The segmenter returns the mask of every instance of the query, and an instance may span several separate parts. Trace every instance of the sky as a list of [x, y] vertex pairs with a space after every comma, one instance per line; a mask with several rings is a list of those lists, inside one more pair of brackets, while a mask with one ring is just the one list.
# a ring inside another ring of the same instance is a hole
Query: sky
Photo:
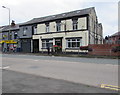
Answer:
[[84, 9], [84, 8], [95, 7], [95, 8], [97, 15], [99, 24], [100, 23], [102, 23], [103, 27], [103, 35], [104, 37], [109, 35], [109, 36], [117, 32], [118, 32], [118, 4], [119, 0], [0, 0], [0, 26], [7, 25], [9, 24], [9, 13], [7, 9], [1, 7], [4, 6], [10, 8], [10, 18], [16, 22], [14, 23], [23, 23], [30, 20], [34, 18], [37, 18], [52, 15], [58, 14], [62, 13], [67, 12]]

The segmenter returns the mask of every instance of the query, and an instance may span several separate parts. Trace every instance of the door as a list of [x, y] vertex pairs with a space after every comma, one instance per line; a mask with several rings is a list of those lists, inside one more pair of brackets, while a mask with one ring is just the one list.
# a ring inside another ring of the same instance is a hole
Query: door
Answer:
[[31, 39], [22, 39], [21, 46], [22, 52], [30, 53], [31, 51]]
[[62, 38], [56, 38], [55, 41], [55, 45], [59, 46], [58, 47], [58, 50], [57, 48], [58, 52], [62, 52]]
[[38, 53], [39, 51], [39, 39], [35, 39], [34, 41], [33, 39], [33, 51], [34, 53]]

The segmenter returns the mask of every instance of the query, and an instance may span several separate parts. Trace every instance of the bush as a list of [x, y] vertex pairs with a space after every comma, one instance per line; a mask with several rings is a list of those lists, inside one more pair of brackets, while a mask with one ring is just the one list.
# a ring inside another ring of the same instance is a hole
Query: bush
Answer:
[[112, 50], [114, 52], [119, 52], [120, 50], [120, 46], [115, 46], [117, 47], [113, 47]]

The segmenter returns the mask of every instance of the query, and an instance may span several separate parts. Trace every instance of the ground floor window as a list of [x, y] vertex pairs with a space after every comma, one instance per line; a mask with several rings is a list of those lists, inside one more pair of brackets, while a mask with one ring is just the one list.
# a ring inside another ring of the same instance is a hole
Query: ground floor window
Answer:
[[49, 48], [47, 47], [52, 48], [53, 44], [53, 39], [48, 39], [46, 40], [42, 40], [42, 48]]
[[79, 48], [81, 45], [81, 38], [68, 38], [70, 39], [66, 39], [67, 44], [67, 48]]

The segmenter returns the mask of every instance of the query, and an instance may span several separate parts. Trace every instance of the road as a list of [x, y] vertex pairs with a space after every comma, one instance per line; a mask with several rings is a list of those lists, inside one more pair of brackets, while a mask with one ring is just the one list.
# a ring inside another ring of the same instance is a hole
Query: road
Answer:
[[[116, 91], [109, 90], [96, 87], [94, 87], [86, 85], [75, 83], [70, 82], [62, 80], [60, 80], [49, 78], [39, 76], [28, 74], [12, 71], [7, 70], [3, 70], [3, 85], [2, 90], [3, 88], [3, 93], [108, 93], [110, 93], [105, 95], [113, 95], [114, 92], [114, 95], [118, 95]], [[24, 94], [19, 94], [22, 95]], [[15, 95], [13, 94], [11, 94], [13, 95]], [[94, 94], [96, 95], [98, 94]], [[18, 94], [15, 94], [16, 95]]]
[[101, 84], [107, 84], [111, 85], [118, 86], [118, 60], [116, 59], [109, 59], [85, 58], [79, 58], [61, 57], [41, 56], [25, 55], [10, 55], [4, 54], [6, 55], [2, 55], [2, 63], [4, 68], [5, 66], [7, 70], [17, 71], [18, 72], [35, 75], [40, 76], [57, 79], [64, 80], [75, 83], [80, 83], [93, 86], [100, 87]]

